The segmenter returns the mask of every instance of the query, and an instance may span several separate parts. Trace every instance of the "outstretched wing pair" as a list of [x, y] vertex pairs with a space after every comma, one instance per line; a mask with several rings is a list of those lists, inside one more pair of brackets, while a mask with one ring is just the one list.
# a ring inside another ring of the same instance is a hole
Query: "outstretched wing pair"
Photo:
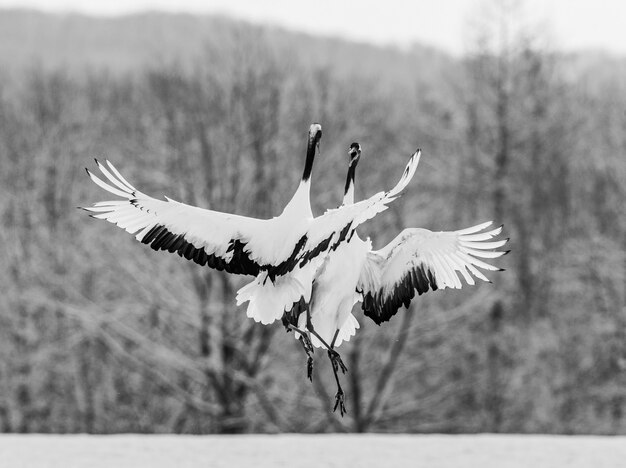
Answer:
[[[285, 210], [280, 216], [270, 219], [259, 219], [195, 207], [170, 199], [158, 200], [143, 193], [130, 184], [109, 161], [105, 165], [95, 161], [106, 182], [87, 170], [92, 181], [108, 192], [123, 198], [119, 200], [99, 202], [85, 209], [95, 218], [108, 221], [134, 235], [137, 240], [156, 249], [171, 252], [203, 265], [230, 273], [256, 276], [265, 271], [273, 281], [277, 276], [286, 275], [322, 254], [334, 250], [340, 243], [349, 241], [357, 227], [386, 209], [388, 204], [399, 196], [415, 173], [420, 157], [419, 150], [410, 159], [399, 182], [392, 190], [379, 193], [363, 201], [328, 211], [320, 217], [305, 216], [298, 218], [296, 210]], [[507, 240], [490, 240], [501, 232], [501, 228], [483, 231], [493, 223], [489, 222], [459, 231], [434, 233], [425, 229], [405, 229], [382, 250], [368, 252], [356, 290], [361, 294], [364, 313], [378, 324], [390, 319], [402, 305], [407, 306], [416, 293], [422, 294], [430, 290], [462, 287], [461, 278], [473, 286], [474, 278], [489, 281], [478, 269], [499, 270], [479, 259], [494, 259], [506, 253], [494, 250], [503, 246]], [[301, 184], [298, 191], [305, 190], [308, 204], [308, 186]], [[292, 200], [300, 199], [297, 191]]]
[[[88, 174], [92, 181], [108, 192], [124, 199], [99, 202], [85, 209], [95, 218], [102, 219], [114, 224], [135, 236], [138, 241], [151, 246], [155, 250], [162, 250], [177, 254], [197, 263], [230, 273], [256, 276], [263, 271], [267, 271], [272, 279], [276, 276], [284, 275], [337, 245], [350, 236], [357, 226], [387, 209], [387, 205], [397, 197], [411, 179], [417, 167], [420, 155], [418, 151], [411, 157], [399, 182], [392, 190], [380, 193], [353, 205], [330, 210], [318, 218], [294, 216], [293, 210], [285, 210], [282, 215], [269, 219], [259, 219], [204, 209], [178, 202], [169, 198], [158, 200], [143, 193], [130, 184], [110, 162], [106, 160], [106, 166], [96, 160], [96, 164], [108, 182], [104, 181], [88, 170]], [[300, 198], [296, 194], [291, 200]]]

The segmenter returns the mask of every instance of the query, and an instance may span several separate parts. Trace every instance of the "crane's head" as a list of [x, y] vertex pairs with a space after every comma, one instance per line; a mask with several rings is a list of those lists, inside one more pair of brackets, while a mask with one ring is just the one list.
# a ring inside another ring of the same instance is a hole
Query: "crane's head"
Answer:
[[350, 166], [355, 165], [358, 163], [361, 153], [361, 147], [359, 143], [355, 142], [353, 142], [350, 146], [349, 148]]
[[307, 149], [305, 166], [302, 178], [302, 181], [306, 181], [310, 178], [312, 170], [313, 165], [313, 161], [319, 151], [319, 146], [322, 134], [322, 130], [321, 125], [317, 123], [313, 123], [310, 127], [307, 145]]
[[322, 135], [322, 129], [321, 125], [317, 123], [313, 123], [310, 127], [309, 132], [309, 145], [319, 147], [319, 145]]

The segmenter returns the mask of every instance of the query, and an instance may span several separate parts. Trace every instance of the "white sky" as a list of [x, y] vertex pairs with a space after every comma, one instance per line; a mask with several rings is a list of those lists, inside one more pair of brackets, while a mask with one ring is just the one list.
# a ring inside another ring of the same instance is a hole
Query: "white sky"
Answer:
[[[0, 7], [36, 8], [47, 11], [62, 12], [74, 11], [100, 15], [115, 15], [146, 10], [205, 13], [222, 13], [256, 22], [273, 24], [316, 34], [333, 35], [372, 43], [405, 45], [416, 42], [437, 46], [457, 55], [465, 50], [467, 24], [472, 12], [476, 12], [484, 0], [313, 0], [306, 2], [298, 0], [35, 0], [0, 0]], [[626, 56], [626, 0], [526, 0], [524, 12], [532, 22], [547, 26], [552, 46], [559, 49], [603, 49]]]

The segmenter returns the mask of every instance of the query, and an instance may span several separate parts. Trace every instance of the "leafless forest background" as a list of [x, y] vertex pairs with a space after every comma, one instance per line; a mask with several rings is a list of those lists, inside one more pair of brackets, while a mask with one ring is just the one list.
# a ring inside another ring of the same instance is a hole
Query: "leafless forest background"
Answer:
[[[475, 40], [462, 60], [422, 46], [402, 51], [258, 27], [222, 18], [149, 13], [110, 20], [19, 11], [0, 11], [0, 432], [161, 432], [194, 433], [374, 431], [397, 432], [520, 432], [626, 434], [626, 58], [597, 53], [556, 53], [544, 44], [540, 31], [518, 28], [514, 11], [503, 10], [475, 25]], [[506, 272], [492, 275], [495, 284], [423, 295], [390, 323], [378, 328], [355, 309], [362, 328], [357, 337], [340, 348], [347, 363], [348, 416], [343, 419], [330, 412], [334, 389], [328, 361], [318, 352], [315, 385], [306, 381], [304, 353], [278, 323], [268, 328], [252, 322], [234, 304], [235, 292], [244, 281], [147, 248], [119, 229], [91, 219], [75, 207], [104, 199], [104, 193], [87, 179], [83, 167], [93, 167], [93, 157], [110, 159], [142, 191], [225, 211], [268, 217], [278, 214], [295, 189], [302, 169], [307, 128], [313, 120], [323, 124], [322, 154], [314, 167], [312, 196], [316, 214], [340, 203], [349, 144], [357, 139], [365, 148], [357, 177], [357, 198], [392, 186], [416, 146], [424, 150], [421, 166], [405, 195], [391, 209], [359, 230], [379, 248], [404, 227], [454, 230], [490, 219], [503, 223], [513, 252], [501, 260]]]

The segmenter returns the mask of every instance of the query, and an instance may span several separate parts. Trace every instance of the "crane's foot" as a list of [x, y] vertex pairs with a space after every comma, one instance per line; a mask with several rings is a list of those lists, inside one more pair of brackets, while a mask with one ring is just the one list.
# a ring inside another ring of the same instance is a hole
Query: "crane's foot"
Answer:
[[345, 406], [345, 396], [340, 386], [335, 396], [335, 402], [333, 410], [335, 413], [338, 407], [342, 418], [347, 412], [347, 410]]

